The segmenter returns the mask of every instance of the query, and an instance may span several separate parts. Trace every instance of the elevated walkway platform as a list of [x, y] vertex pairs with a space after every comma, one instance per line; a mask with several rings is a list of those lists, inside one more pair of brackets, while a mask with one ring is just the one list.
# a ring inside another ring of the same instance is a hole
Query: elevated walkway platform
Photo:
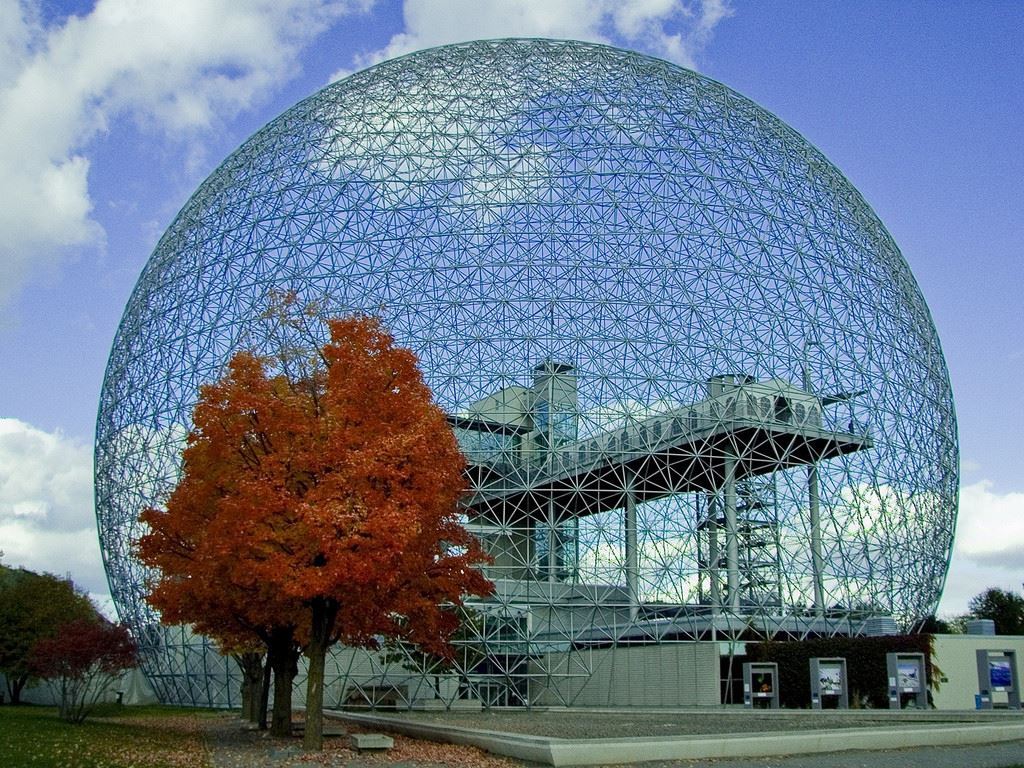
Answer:
[[625, 506], [625, 489], [630, 487], [637, 503], [695, 491], [713, 492], [725, 484], [727, 460], [735, 460], [736, 480], [826, 460], [872, 447], [869, 436], [827, 430], [805, 418], [804, 423], [784, 423], [738, 415], [726, 420], [687, 416], [684, 410], [648, 419], [628, 428], [570, 444], [550, 453], [548, 459], [539, 465], [526, 462], [497, 462], [470, 466], [474, 490], [465, 503], [469, 511], [482, 512], [499, 503], [516, 508], [525, 514], [542, 512], [552, 499], [562, 516], [585, 516]]

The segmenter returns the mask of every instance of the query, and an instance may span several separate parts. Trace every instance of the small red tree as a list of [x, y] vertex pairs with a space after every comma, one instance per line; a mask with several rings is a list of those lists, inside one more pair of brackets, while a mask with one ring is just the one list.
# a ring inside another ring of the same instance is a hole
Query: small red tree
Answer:
[[93, 707], [117, 682], [124, 671], [136, 665], [136, 646], [125, 627], [109, 623], [104, 619], [90, 620], [77, 619], [61, 626], [55, 636], [38, 641], [32, 651], [30, 661], [33, 674], [47, 681], [59, 696], [61, 718], [74, 723], [82, 723]]
[[39, 640], [53, 636], [63, 624], [76, 619], [94, 619], [97, 614], [96, 608], [85, 594], [78, 590], [71, 581], [48, 574], [40, 574], [21, 569], [13, 570], [0, 566], [0, 673], [4, 673], [12, 705], [19, 703], [21, 691], [32, 676], [29, 663], [32, 649]]
[[266, 363], [245, 352], [232, 358], [226, 378], [202, 389], [185, 455], [183, 476], [165, 511], [149, 510], [142, 516], [153, 532], [140, 543], [144, 561], [161, 569], [164, 577], [155, 585], [153, 603], [177, 606], [175, 615], [205, 632], [231, 618], [253, 626], [274, 627], [290, 622], [309, 660], [305, 746], [321, 749], [325, 651], [335, 642], [375, 648], [379, 637], [402, 638], [443, 656], [451, 653], [447, 641], [459, 624], [455, 613], [465, 594], [487, 594], [493, 587], [474, 566], [485, 558], [477, 543], [458, 522], [457, 506], [464, 489], [464, 461], [445, 416], [434, 403], [411, 351], [395, 346], [389, 334], [373, 318], [355, 317], [329, 322], [331, 340], [298, 377], [290, 357], [268, 373]]

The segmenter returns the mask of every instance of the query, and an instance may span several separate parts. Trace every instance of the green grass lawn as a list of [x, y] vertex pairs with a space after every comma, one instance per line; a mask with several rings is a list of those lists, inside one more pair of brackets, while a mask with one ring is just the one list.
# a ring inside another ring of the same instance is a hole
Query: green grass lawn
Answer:
[[199, 719], [210, 714], [202, 711], [158, 706], [136, 707], [105, 706], [97, 709], [82, 725], [72, 725], [59, 720], [55, 708], [10, 705], [0, 707], [0, 766], [36, 768], [185, 768], [210, 766], [209, 756], [199, 727]]

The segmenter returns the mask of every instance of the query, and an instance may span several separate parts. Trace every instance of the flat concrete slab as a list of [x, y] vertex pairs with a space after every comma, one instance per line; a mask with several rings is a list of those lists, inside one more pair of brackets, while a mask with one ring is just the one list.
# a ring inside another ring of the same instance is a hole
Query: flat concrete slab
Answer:
[[[982, 744], [1024, 740], [1024, 718], [1019, 713], [1005, 717], [979, 720], [966, 713], [943, 713], [941, 719], [933, 712], [931, 721], [902, 721], [899, 725], [785, 730], [741, 731], [742, 719], [736, 718], [737, 731], [728, 733], [600, 738], [564, 738], [470, 728], [424, 720], [386, 715], [332, 711], [331, 715], [363, 726], [370, 725], [422, 739], [476, 746], [493, 753], [553, 766], [579, 766], [601, 764], [624, 764], [663, 760], [712, 759], [827, 753], [854, 750], [879, 750], [934, 746]], [[623, 717], [636, 716], [636, 711], [624, 710], [617, 713]], [[659, 716], [687, 714], [682, 712], [659, 712]], [[788, 717], [800, 717], [803, 713], [789, 712]], [[808, 711], [806, 717], [816, 717], [818, 713]], [[561, 709], [559, 715], [571, 714]]]
[[350, 736], [350, 746], [358, 752], [373, 751], [382, 751], [392, 749], [395, 743], [392, 738], [383, 734], [373, 733], [357, 733]]

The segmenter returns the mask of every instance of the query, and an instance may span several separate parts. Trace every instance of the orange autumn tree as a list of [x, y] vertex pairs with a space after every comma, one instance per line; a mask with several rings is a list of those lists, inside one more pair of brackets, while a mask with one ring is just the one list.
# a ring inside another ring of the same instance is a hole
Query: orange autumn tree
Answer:
[[[435, 405], [411, 351], [397, 346], [375, 318], [353, 317], [329, 321], [330, 340], [298, 377], [287, 361], [261, 360], [248, 352], [235, 355], [223, 380], [202, 389], [186, 451], [182, 478], [163, 511], [149, 510], [142, 516], [152, 532], [139, 543], [143, 559], [161, 569], [162, 576], [153, 586], [153, 601], [176, 605], [174, 617], [216, 634], [218, 624], [292, 628], [308, 660], [305, 747], [321, 749], [325, 651], [338, 640], [353, 646], [376, 647], [380, 637], [403, 639], [439, 655], [450, 655], [449, 638], [458, 626], [457, 610], [466, 594], [487, 595], [493, 587], [474, 566], [485, 559], [480, 547], [458, 522], [458, 502], [464, 490], [463, 458], [443, 412]], [[188, 519], [198, 519], [206, 530], [200, 553], [178, 559], [174, 567], [203, 563], [196, 571], [163, 569], [156, 550], [176, 547]], [[210, 613], [206, 618], [188, 615], [205, 607]], [[214, 574], [216, 581], [196, 583]]]
[[[299, 633], [308, 623], [307, 612], [284, 595], [279, 586], [260, 577], [246, 560], [238, 559], [230, 543], [244, 526], [259, 523], [250, 519], [261, 511], [242, 502], [255, 465], [248, 445], [251, 413], [239, 409], [238, 393], [265, 380], [259, 361], [243, 353], [230, 362], [228, 376], [221, 382], [202, 388], [193, 418], [195, 424], [183, 453], [182, 475], [164, 510], [146, 509], [140, 518], [150, 529], [138, 542], [139, 558], [159, 574], [150, 585], [147, 601], [160, 611], [165, 624], [190, 624], [198, 632], [214, 639], [223, 651], [249, 650], [256, 641], [267, 649], [267, 662], [274, 671], [274, 703], [271, 730], [274, 735], [287, 735], [291, 728], [291, 693], [295, 666], [299, 653]], [[256, 718], [265, 728], [262, 689]], [[243, 700], [243, 707], [253, 712], [254, 702]], [[250, 680], [248, 695], [254, 694]]]

